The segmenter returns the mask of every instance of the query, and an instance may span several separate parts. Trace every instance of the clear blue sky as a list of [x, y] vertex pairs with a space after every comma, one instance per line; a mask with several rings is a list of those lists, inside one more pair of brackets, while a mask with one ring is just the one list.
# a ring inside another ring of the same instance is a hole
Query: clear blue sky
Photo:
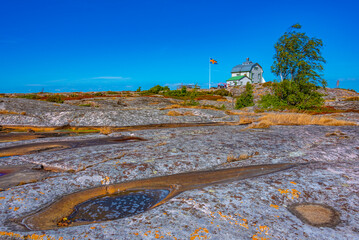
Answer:
[[327, 62], [325, 66], [324, 76], [330, 87], [334, 87], [339, 78], [341, 87], [359, 90], [359, 6], [357, 1], [322, 1], [310, 0], [258, 1], [169, 0], [4, 0], [0, 0], [0, 92], [38, 92], [43, 89], [49, 92], [74, 91], [121, 90], [136, 90], [140, 85], [144, 90], [157, 84], [173, 87], [178, 83], [193, 84], [197, 83], [202, 87], [208, 87], [208, 64], [210, 56], [220, 63], [212, 66], [212, 78], [214, 83], [222, 82], [229, 78], [232, 67], [243, 62], [248, 56], [253, 62], [257, 62], [264, 68], [264, 77], [267, 82], [276, 78], [269, 69], [273, 61], [274, 45], [280, 36], [293, 24], [300, 23], [303, 30], [310, 36], [322, 39], [324, 43], [323, 55]]

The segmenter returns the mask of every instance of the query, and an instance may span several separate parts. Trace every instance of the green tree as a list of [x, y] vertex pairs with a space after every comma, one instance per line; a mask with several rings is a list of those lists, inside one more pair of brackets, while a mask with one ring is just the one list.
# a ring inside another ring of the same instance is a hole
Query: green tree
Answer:
[[247, 82], [245, 90], [237, 99], [236, 101], [235, 108], [238, 109], [245, 107], [251, 106], [255, 105], [254, 104], [253, 98], [254, 100], [253, 93], [253, 86], [249, 83], [251, 82]]
[[320, 73], [323, 69], [323, 63], [327, 62], [321, 55], [321, 50], [323, 43], [321, 39], [313, 38], [308, 37], [304, 32], [298, 32], [297, 30], [301, 29], [301, 24], [296, 24], [291, 26], [290, 30], [284, 33], [284, 35], [280, 37], [274, 47], [276, 52], [274, 56], [274, 62], [271, 68], [273, 73], [281, 78], [281, 81], [286, 80], [297, 82], [310, 82], [316, 85], [321, 84], [324, 88], [327, 84]]
[[291, 27], [289, 31], [284, 33], [275, 45], [276, 52], [274, 56], [274, 62], [272, 66], [272, 72], [280, 78], [281, 82], [272, 84], [272, 94], [264, 95], [259, 102], [262, 107], [267, 108], [283, 108], [294, 107], [300, 109], [308, 109], [318, 107], [323, 105], [324, 101], [321, 94], [317, 92], [320, 84], [325, 88], [327, 84], [320, 73], [323, 71], [323, 65], [325, 61], [321, 54], [321, 49], [323, 45], [322, 40], [308, 37], [305, 33], [299, 32], [296, 30], [301, 29], [301, 25], [296, 24]]

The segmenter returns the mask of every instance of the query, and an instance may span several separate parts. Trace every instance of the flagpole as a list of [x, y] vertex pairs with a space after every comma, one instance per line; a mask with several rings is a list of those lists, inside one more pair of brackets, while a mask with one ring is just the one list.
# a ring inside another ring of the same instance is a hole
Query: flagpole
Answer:
[[[211, 84], [211, 62], [209, 61], [209, 90], [210, 90], [210, 84]], [[210, 60], [210, 59], [209, 59]]]

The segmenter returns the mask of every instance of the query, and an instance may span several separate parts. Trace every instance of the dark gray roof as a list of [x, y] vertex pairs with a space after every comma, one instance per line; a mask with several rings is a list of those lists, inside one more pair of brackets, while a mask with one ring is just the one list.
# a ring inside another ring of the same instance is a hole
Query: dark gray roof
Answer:
[[250, 61], [249, 62], [249, 58], [246, 59], [248, 60], [239, 65], [237, 65], [234, 67], [232, 69], [231, 73], [236, 72], [250, 72], [253, 67], [257, 65], [259, 66], [259, 64], [258, 63], [254, 63]]

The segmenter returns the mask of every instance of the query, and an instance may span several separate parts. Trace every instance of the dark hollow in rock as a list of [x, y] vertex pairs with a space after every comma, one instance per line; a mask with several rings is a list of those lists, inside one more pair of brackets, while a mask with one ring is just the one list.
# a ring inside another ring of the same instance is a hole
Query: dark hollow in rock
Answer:
[[[202, 188], [214, 184], [221, 184], [238, 180], [259, 176], [289, 169], [303, 164], [283, 163], [279, 164], [256, 165], [232, 168], [212, 170], [181, 173], [170, 175], [130, 181], [92, 188], [69, 194], [61, 197], [51, 204], [40, 210], [16, 220], [13, 220], [29, 230], [42, 230], [55, 229], [59, 227], [77, 226], [92, 223], [93, 221], [100, 222], [115, 218], [124, 217], [132, 213], [136, 214], [153, 208], [165, 203], [170, 199], [179, 194], [185, 191]], [[124, 203], [123, 207], [113, 205], [113, 204]], [[142, 189], [140, 193], [138, 189]], [[139, 207], [139, 202], [142, 202]]]
[[127, 217], [142, 213], [148, 210], [155, 205], [161, 201], [169, 194], [169, 190], [154, 189], [151, 190], [125, 191], [115, 195], [106, 196], [89, 200], [75, 206], [74, 211], [68, 218], [71, 222], [92, 221], [105, 221], [118, 219]]
[[329, 206], [323, 204], [313, 203], [298, 203], [290, 206], [288, 208], [289, 211], [303, 222], [310, 225], [317, 227], [334, 227], [340, 223], [340, 214], [333, 208]]

